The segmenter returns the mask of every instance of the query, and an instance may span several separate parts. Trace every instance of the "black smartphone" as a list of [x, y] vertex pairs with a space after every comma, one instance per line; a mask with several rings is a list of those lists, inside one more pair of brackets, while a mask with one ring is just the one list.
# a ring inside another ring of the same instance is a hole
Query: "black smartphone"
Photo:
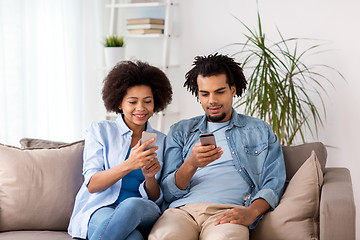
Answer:
[[154, 132], [149, 132], [143, 131], [142, 133], [142, 137], [141, 142], [143, 143], [153, 138], [156, 140], [153, 142], [144, 149], [146, 150], [156, 146], [157, 134]]
[[205, 146], [208, 145], [215, 145], [216, 148], [216, 143], [215, 138], [213, 133], [209, 133], [207, 134], [200, 134], [200, 140], [201, 144]]

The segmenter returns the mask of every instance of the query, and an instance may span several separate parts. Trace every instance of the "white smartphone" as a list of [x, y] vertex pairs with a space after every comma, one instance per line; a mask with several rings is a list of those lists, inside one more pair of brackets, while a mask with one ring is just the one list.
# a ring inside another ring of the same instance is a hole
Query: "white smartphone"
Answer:
[[142, 133], [142, 137], [141, 142], [143, 143], [153, 138], [156, 140], [153, 142], [144, 149], [146, 150], [156, 146], [157, 134], [155, 132], [151, 132], [143, 131]]
[[203, 146], [210, 145], [215, 145], [216, 148], [216, 143], [215, 138], [213, 133], [209, 133], [207, 134], [200, 134], [200, 141]]

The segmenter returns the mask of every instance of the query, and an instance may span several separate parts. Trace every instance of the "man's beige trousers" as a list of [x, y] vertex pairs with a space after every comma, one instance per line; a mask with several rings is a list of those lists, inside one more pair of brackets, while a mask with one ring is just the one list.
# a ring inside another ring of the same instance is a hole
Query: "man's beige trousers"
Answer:
[[248, 227], [242, 225], [226, 223], [215, 226], [214, 221], [216, 220], [217, 216], [232, 208], [236, 207], [238, 208], [243, 206], [225, 204], [203, 203], [197, 203], [193, 204], [187, 204], [178, 208], [171, 208], [167, 209], [154, 225], [148, 239], [151, 240], [224, 240], [249, 240], [249, 232]]

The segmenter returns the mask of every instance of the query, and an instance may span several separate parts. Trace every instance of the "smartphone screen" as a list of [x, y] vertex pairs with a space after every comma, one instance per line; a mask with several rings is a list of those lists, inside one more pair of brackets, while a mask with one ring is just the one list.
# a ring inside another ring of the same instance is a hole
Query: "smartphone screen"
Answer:
[[200, 134], [200, 140], [201, 144], [205, 146], [208, 145], [215, 145], [216, 148], [216, 143], [214, 135], [211, 133], [207, 134]]
[[144, 149], [146, 150], [156, 146], [157, 134], [155, 132], [151, 132], [143, 131], [142, 133], [142, 137], [141, 142], [143, 143], [153, 138], [155, 138], [155, 141], [153, 142]]

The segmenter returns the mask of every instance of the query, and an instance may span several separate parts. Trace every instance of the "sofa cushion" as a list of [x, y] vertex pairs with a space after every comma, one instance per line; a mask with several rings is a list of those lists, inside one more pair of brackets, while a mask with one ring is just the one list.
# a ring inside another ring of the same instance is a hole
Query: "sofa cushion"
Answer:
[[19, 231], [1, 232], [0, 235], [0, 240], [70, 240], [72, 239], [70, 235], [66, 232], [62, 231], [45, 231], [41, 230], [43, 231]]
[[311, 143], [307, 143], [299, 145], [291, 146], [282, 146], [282, 150], [283, 152], [286, 169], [286, 179], [288, 183], [290, 180], [310, 155], [312, 151], [316, 151], [315, 152], [320, 163], [322, 172], [324, 172], [327, 158], [327, 152], [325, 146], [320, 142], [315, 142]]
[[80, 141], [74, 143], [55, 148], [43, 149], [20, 149], [15, 147], [0, 145], [0, 231], [19, 230], [66, 230], [72, 211], [76, 194], [80, 187], [83, 181], [82, 170], [82, 158], [84, 141]]
[[314, 151], [311, 154], [311, 155], [299, 169], [290, 181], [277, 207], [271, 212], [267, 213], [256, 228], [251, 233], [251, 239], [256, 240], [260, 239], [275, 240], [290, 239], [294, 240], [313, 239], [318, 239], [318, 221], [319, 211], [320, 191], [323, 181], [323, 176], [320, 164]]
[[20, 140], [21, 148], [25, 149], [30, 148], [44, 148], [59, 147], [64, 145], [68, 145], [69, 143], [48, 140], [31, 138], [23, 138]]

